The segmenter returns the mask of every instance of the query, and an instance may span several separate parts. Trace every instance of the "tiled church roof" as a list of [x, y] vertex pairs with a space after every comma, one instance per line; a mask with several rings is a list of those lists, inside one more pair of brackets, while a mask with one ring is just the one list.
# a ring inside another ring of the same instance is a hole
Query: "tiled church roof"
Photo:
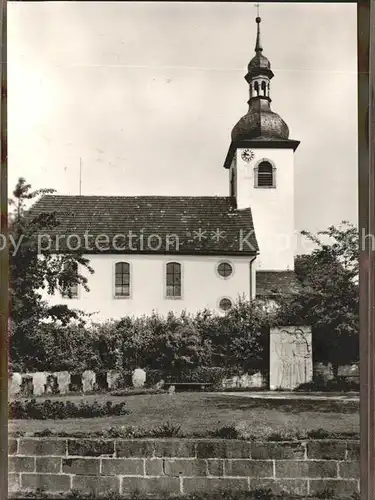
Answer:
[[[87, 253], [95, 253], [99, 251], [91, 250], [84, 240], [85, 230], [93, 237], [87, 241], [94, 241], [98, 235], [107, 235], [110, 245], [100, 245], [100, 252], [112, 253], [117, 251], [112, 244], [114, 235], [128, 235], [130, 230], [135, 236], [132, 240], [133, 249], [129, 248], [129, 240], [118, 238], [115, 242], [120, 253], [169, 253], [219, 255], [254, 255], [258, 250], [253, 224], [251, 209], [238, 210], [234, 207], [232, 199], [225, 197], [130, 196], [66, 196], [48, 195], [41, 198], [30, 210], [31, 217], [42, 212], [55, 212], [59, 225], [52, 231], [46, 231], [54, 243], [56, 235], [64, 235], [57, 250], [66, 251], [64, 243], [68, 235], [78, 235], [69, 239], [71, 247], [76, 245], [79, 237], [81, 241], [81, 251]], [[166, 243], [167, 235], [177, 235], [179, 242], [178, 252], [172, 239], [168, 250]], [[153, 250], [158, 244], [158, 237], [163, 241], [159, 250]], [[150, 235], [157, 235], [152, 240], [149, 246], [147, 240]], [[140, 241], [143, 234], [143, 247]]]
[[256, 296], [260, 298], [269, 298], [281, 294], [294, 293], [298, 291], [298, 282], [295, 275], [295, 271], [256, 271]]

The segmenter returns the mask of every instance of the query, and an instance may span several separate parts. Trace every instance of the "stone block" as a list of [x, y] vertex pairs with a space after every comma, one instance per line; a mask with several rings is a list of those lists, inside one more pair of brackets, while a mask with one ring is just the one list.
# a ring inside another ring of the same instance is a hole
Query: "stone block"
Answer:
[[360, 462], [358, 461], [350, 461], [346, 462], [340, 462], [339, 465], [339, 477], [342, 478], [355, 479], [359, 479], [360, 477]]
[[230, 492], [249, 491], [248, 478], [218, 478], [201, 477], [197, 478], [182, 478], [183, 490], [185, 494], [200, 493], [211, 493]]
[[68, 456], [79, 456], [84, 457], [88, 456], [97, 457], [103, 455], [108, 455], [112, 456], [114, 453], [114, 440], [90, 439], [68, 439]]
[[161, 459], [156, 458], [154, 459], [145, 459], [145, 472], [147, 476], [160, 476], [164, 474], [163, 464], [163, 460]]
[[115, 441], [115, 446], [116, 456], [120, 458], [127, 458], [138, 457], [145, 458], [152, 457], [154, 452], [154, 441], [150, 440], [119, 440], [121, 439]]
[[268, 478], [273, 477], [273, 461], [235, 460], [226, 460], [224, 463], [224, 476], [234, 476], [263, 478]]
[[299, 459], [303, 460], [305, 456], [306, 449], [304, 443], [286, 443], [270, 442], [260, 443], [253, 442], [251, 445], [251, 458], [256, 460], [279, 459]]
[[9, 438], [8, 439], [8, 455], [13, 455], [17, 454], [18, 446], [18, 444], [17, 439]]
[[101, 474], [108, 476], [115, 475], [123, 476], [132, 475], [144, 475], [144, 468], [143, 459], [133, 458], [103, 458], [101, 461]]
[[99, 475], [100, 471], [100, 460], [92, 458], [64, 458], [62, 461], [62, 468], [63, 472], [68, 474], [85, 475]]
[[170, 476], [182, 476], [186, 477], [207, 476], [207, 465], [205, 460], [193, 459], [175, 459], [169, 458], [164, 460], [164, 469], [165, 475]]
[[339, 480], [326, 479], [316, 480], [309, 480], [310, 495], [314, 496], [318, 496], [324, 499], [324, 495], [331, 497], [335, 495], [342, 500], [346, 499], [353, 498], [353, 494], [359, 493], [359, 482], [356, 480], [347, 480], [343, 479]]
[[56, 439], [30, 438], [20, 438], [19, 441], [18, 455], [34, 455], [41, 456], [39, 455], [58, 456], [65, 456], [67, 451], [67, 442], [65, 439], [61, 439], [55, 438]]
[[251, 443], [245, 441], [237, 440], [203, 440], [197, 442], [197, 458], [250, 458], [251, 448], [250, 449]]
[[207, 467], [208, 475], [211, 476], [218, 477], [222, 477], [224, 474], [224, 460], [218, 459], [208, 459], [207, 462]]
[[41, 490], [47, 492], [66, 492], [70, 491], [70, 478], [68, 475], [58, 474], [32, 474], [26, 473], [21, 475], [21, 488], [24, 489], [37, 490]]
[[196, 456], [196, 452], [195, 448], [196, 444], [193, 440], [172, 440], [155, 440], [155, 457], [169, 457], [188, 458]]
[[62, 472], [62, 458], [58, 457], [36, 457], [36, 472], [43, 473], [53, 473], [57, 474]]
[[8, 458], [8, 471], [11, 472], [19, 473], [24, 472], [34, 472], [35, 470], [35, 458], [33, 457], [27, 457], [11, 456], [9, 457]]
[[337, 462], [333, 461], [321, 461], [318, 460], [314, 461], [276, 461], [275, 467], [276, 473], [276, 478], [326, 478], [324, 477], [333, 478], [337, 478]]
[[348, 441], [347, 444], [347, 460], [360, 460], [360, 445], [359, 441]]
[[108, 497], [111, 493], [114, 494], [119, 494], [120, 488], [120, 480], [118, 477], [110, 476], [86, 476], [78, 475], [72, 477], [72, 489], [76, 490], [80, 493], [87, 495], [93, 495], [97, 496], [104, 495]]
[[162, 477], [154, 478], [150, 477], [146, 478], [134, 477], [122, 477], [121, 494], [127, 498], [134, 497], [137, 493], [140, 498], [147, 497], [154, 497], [160, 499], [175, 495], [180, 494], [180, 479], [172, 477]]
[[321, 441], [309, 441], [307, 444], [307, 459], [313, 459], [344, 460], [346, 456], [346, 450], [347, 444], [343, 441], [327, 441], [323, 440]]
[[298, 479], [291, 480], [277, 479], [253, 479], [253, 477], [250, 481], [250, 490], [254, 490], [263, 489], [267, 490], [270, 489], [274, 495], [280, 495], [282, 499], [284, 495], [303, 496], [307, 495], [308, 491], [308, 480]]
[[9, 471], [8, 476], [8, 492], [10, 493], [18, 491], [20, 488], [21, 483], [20, 480], [20, 474], [16, 473], [10, 473]]

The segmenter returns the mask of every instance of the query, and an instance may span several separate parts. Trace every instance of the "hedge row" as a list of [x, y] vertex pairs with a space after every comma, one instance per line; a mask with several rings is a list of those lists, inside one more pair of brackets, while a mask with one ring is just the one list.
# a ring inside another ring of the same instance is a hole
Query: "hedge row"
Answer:
[[38, 402], [34, 399], [23, 401], [17, 400], [13, 401], [8, 404], [9, 412], [9, 419], [35, 419], [39, 420], [54, 419], [83, 418], [92, 418], [106, 416], [115, 416], [124, 415], [129, 413], [124, 402], [113, 404], [110, 400], [104, 403], [100, 403], [96, 401], [89, 403], [83, 401], [78, 404], [69, 401], [56, 401], [46, 400]]
[[81, 372], [90, 369], [97, 373], [112, 370], [131, 371], [138, 366], [148, 371], [159, 370], [163, 377], [170, 375], [176, 382], [179, 375], [185, 382], [187, 374], [200, 367], [219, 367], [226, 370], [233, 368], [238, 372], [250, 373], [262, 370], [268, 366], [268, 335], [271, 318], [260, 303], [240, 302], [224, 315], [218, 315], [208, 311], [199, 312], [195, 316], [182, 313], [179, 317], [171, 313], [166, 317], [155, 314], [138, 318], [126, 317], [118, 321], [110, 321], [102, 324], [86, 325], [73, 325], [41, 324], [28, 337], [33, 343], [22, 353], [12, 343], [12, 331], [10, 331], [10, 357], [13, 371], [58, 371]]

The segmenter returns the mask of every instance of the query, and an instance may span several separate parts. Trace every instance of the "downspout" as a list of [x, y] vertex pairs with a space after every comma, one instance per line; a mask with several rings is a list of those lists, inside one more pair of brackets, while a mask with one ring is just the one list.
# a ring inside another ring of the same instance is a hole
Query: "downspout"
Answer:
[[252, 265], [256, 258], [256, 254], [250, 261], [249, 263], [250, 275], [250, 301], [252, 301], [253, 297], [252, 295], [253, 291], [253, 272]]

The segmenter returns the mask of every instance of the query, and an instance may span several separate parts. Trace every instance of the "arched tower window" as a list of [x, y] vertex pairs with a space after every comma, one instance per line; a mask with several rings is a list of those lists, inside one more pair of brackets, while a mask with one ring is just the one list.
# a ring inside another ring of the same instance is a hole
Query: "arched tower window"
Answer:
[[115, 297], [130, 297], [130, 267], [129, 263], [125, 262], [117, 262], [115, 265]]
[[181, 298], [182, 294], [181, 293], [181, 264], [174, 262], [170, 262], [166, 264], [166, 296], [169, 298]]
[[275, 177], [276, 171], [275, 167], [272, 165], [270, 161], [266, 160], [262, 160], [255, 168], [255, 187], [262, 188], [272, 188], [276, 187], [276, 181]]
[[262, 94], [263, 96], [267, 96], [266, 82], [264, 81], [263, 80], [261, 84]]
[[257, 96], [259, 95], [259, 82], [257, 81], [255, 81], [254, 86], [254, 95]]

